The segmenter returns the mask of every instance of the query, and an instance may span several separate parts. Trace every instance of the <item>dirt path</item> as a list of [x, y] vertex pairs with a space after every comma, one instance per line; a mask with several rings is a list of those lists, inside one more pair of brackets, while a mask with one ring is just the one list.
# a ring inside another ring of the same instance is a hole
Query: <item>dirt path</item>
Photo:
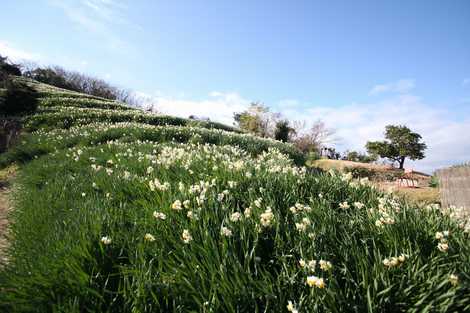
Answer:
[[11, 208], [9, 203], [8, 198], [11, 188], [11, 182], [14, 176], [15, 172], [15, 168], [8, 168], [0, 171], [0, 264], [6, 262], [6, 257], [4, 253], [8, 243], [5, 237], [8, 229], [8, 213]]

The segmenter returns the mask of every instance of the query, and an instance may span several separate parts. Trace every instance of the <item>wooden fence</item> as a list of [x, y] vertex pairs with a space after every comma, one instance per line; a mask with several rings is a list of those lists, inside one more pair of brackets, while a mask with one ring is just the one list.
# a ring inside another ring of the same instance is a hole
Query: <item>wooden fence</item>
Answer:
[[450, 206], [455, 206], [458, 208], [463, 207], [467, 213], [470, 211], [470, 166], [458, 166], [460, 167], [455, 167], [438, 170], [436, 173], [438, 175], [442, 207], [446, 208]]

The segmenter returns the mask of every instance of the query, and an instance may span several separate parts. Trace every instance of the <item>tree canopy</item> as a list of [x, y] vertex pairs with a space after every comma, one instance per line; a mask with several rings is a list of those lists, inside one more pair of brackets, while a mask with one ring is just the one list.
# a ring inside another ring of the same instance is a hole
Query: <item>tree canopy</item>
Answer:
[[385, 129], [385, 136], [386, 140], [382, 141], [367, 141], [366, 148], [369, 154], [373, 155], [377, 155], [383, 158], [386, 158], [394, 162], [398, 162], [400, 169], [403, 169], [405, 160], [407, 158], [414, 160], [424, 159], [424, 151], [427, 147], [425, 143], [421, 141], [422, 138], [420, 134], [411, 131], [408, 127], [401, 125], [396, 126], [394, 125], [388, 125]]

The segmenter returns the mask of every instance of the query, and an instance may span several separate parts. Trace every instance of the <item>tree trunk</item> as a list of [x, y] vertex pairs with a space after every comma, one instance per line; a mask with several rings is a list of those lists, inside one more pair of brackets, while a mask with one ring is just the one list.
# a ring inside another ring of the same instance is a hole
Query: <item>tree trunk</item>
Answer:
[[399, 169], [403, 169], [404, 167], [404, 165], [405, 157], [401, 157], [399, 160]]

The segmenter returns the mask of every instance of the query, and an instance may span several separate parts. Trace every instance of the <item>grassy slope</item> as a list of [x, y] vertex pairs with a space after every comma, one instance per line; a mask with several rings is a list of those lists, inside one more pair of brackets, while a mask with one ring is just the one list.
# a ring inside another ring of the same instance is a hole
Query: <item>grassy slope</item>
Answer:
[[[24, 162], [19, 172], [12, 229], [14, 240], [9, 251], [9, 262], [0, 274], [0, 312], [283, 312], [289, 300], [302, 312], [423, 312], [431, 309], [437, 312], [462, 311], [470, 309], [470, 249], [469, 238], [454, 221], [433, 207], [423, 209], [384, 195], [375, 189], [337, 176], [313, 174], [294, 164], [303, 161], [293, 147], [281, 143], [218, 129], [206, 124], [177, 124], [181, 120], [169, 117], [159, 126], [150, 125], [147, 119], [121, 121], [123, 108], [97, 115], [95, 109], [87, 110], [96, 101], [96, 107], [107, 111], [113, 103], [39, 85], [42, 97], [38, 115], [30, 117], [25, 122], [36, 121], [33, 134], [25, 135], [15, 149], [0, 158], [3, 165], [16, 161]], [[449, 229], [448, 252], [439, 252], [435, 232]], [[405, 260], [392, 267], [383, 265], [383, 259], [406, 254]], [[49, 114], [52, 106], [72, 123], [64, 124]], [[307, 285], [307, 277], [313, 275], [324, 280], [324, 286], [318, 279], [316, 287]], [[449, 279], [451, 274], [458, 274], [460, 284], [453, 286]]]

